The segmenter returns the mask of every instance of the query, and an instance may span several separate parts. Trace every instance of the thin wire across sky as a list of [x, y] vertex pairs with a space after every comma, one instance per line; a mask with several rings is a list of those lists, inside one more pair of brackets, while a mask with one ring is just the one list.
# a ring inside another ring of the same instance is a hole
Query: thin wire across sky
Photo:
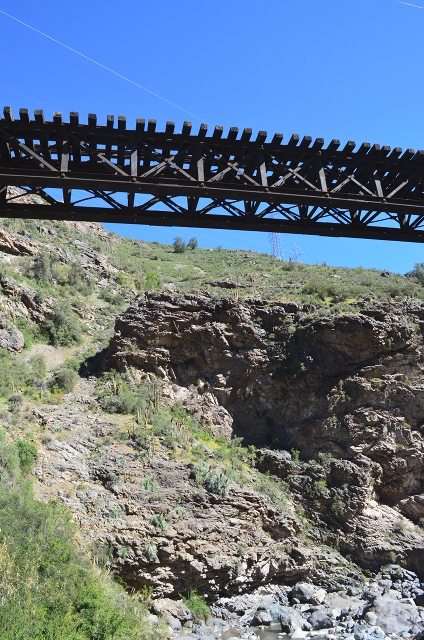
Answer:
[[161, 100], [189, 115], [205, 123], [205, 120], [189, 111], [154, 92], [131, 79], [110, 68], [79, 51], [73, 48], [45, 33], [0, 9], [0, 13], [20, 24], [68, 50], [116, 76]]

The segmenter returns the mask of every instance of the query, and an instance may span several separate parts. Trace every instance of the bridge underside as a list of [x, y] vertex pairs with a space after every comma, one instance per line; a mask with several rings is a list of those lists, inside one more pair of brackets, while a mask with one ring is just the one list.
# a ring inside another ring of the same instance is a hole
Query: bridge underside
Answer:
[[357, 150], [355, 143], [349, 142], [341, 149], [339, 140], [333, 140], [325, 149], [323, 139], [300, 138], [294, 134], [285, 145], [281, 134], [276, 134], [267, 143], [267, 133], [262, 131], [252, 140], [252, 130], [231, 128], [225, 138], [222, 127], [215, 127], [210, 136], [204, 124], [193, 135], [191, 123], [185, 122], [180, 132], [176, 132], [174, 123], [168, 121], [164, 132], [156, 131], [156, 121], [137, 120], [135, 129], [127, 130], [125, 118], [108, 116], [106, 125], [98, 126], [96, 115], [88, 115], [88, 124], [80, 124], [78, 114], [70, 113], [70, 122], [63, 122], [61, 113], [55, 113], [52, 122], [46, 122], [42, 111], [36, 111], [33, 120], [25, 109], [21, 109], [19, 119], [14, 119], [10, 109], [6, 108], [0, 121], [0, 216], [4, 217], [111, 222], [297, 233], [318, 235], [423, 242], [424, 235], [424, 151], [393, 149], [363, 143]]

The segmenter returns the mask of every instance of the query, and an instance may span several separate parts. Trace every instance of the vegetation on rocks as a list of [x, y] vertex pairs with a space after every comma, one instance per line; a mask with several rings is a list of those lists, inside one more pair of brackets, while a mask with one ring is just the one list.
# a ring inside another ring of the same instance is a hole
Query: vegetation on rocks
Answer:
[[83, 557], [74, 542], [75, 528], [67, 511], [56, 502], [44, 503], [34, 499], [31, 484], [26, 478], [33, 468], [36, 456], [36, 449], [33, 443], [21, 440], [12, 445], [1, 433], [0, 448], [0, 600], [0, 638], [7, 640], [52, 640], [60, 637], [75, 640], [112, 640], [121, 638], [150, 640], [159, 636], [145, 623], [146, 611], [135, 599], [128, 596], [103, 572], [91, 565], [88, 559]]
[[[146, 620], [146, 608], [165, 596], [184, 600], [183, 624], [207, 620], [219, 596], [243, 597], [254, 589], [304, 580], [339, 592], [358, 588], [366, 571], [397, 562], [424, 575], [422, 425], [424, 421], [422, 371], [424, 307], [424, 271], [422, 263], [405, 276], [374, 270], [337, 268], [278, 260], [266, 253], [199, 249], [196, 239], [176, 238], [173, 246], [121, 238], [92, 224], [5, 220], [1, 226], [10, 239], [29, 243], [25, 251], [8, 254], [0, 239], [0, 419], [4, 432], [0, 445], [0, 623], [0, 638], [155, 639], [157, 628]], [[128, 596], [110, 577], [115, 576], [136, 595]]]

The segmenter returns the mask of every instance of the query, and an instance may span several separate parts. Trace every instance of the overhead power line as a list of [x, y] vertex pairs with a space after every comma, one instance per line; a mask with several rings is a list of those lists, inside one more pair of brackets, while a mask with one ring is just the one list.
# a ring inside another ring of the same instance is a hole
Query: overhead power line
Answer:
[[159, 99], [197, 119], [202, 121], [202, 118], [199, 117], [165, 98], [134, 81], [108, 67], [60, 41], [45, 33], [28, 24], [9, 14], [4, 11], [0, 10], [0, 13], [20, 24], [50, 40], [74, 53], [109, 72], [154, 96]]
[[402, 0], [391, 0], [394, 2], [407, 6], [415, 8], [422, 9], [424, 10], [424, 7], [416, 5], [401, 1]]

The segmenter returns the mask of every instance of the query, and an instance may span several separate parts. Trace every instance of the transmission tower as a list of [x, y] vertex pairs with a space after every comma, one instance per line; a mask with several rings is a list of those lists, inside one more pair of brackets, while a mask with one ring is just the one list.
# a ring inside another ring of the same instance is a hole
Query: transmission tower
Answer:
[[[271, 245], [273, 255], [280, 260], [284, 260], [284, 253], [279, 233], [269, 232], [268, 235], [269, 241]], [[273, 218], [277, 217], [275, 211], [271, 216]]]

